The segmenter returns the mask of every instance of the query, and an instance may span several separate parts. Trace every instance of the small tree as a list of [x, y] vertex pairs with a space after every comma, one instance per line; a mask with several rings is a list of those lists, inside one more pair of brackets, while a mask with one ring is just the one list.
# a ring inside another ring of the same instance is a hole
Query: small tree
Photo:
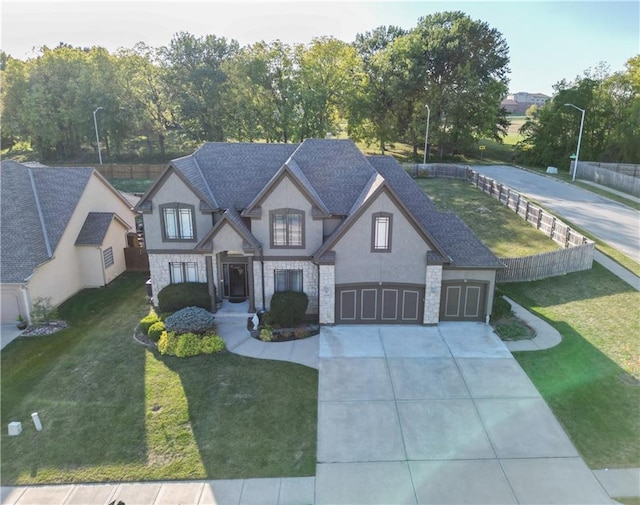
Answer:
[[34, 300], [31, 316], [32, 323], [35, 325], [49, 324], [52, 320], [56, 320], [58, 317], [58, 311], [57, 307], [52, 306], [50, 297], [39, 297]]

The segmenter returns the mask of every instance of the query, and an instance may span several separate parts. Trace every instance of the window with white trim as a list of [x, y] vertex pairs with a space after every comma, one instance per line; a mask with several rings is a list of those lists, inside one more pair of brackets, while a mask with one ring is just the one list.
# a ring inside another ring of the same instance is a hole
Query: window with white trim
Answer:
[[103, 257], [104, 267], [107, 268], [113, 265], [114, 263], [114, 259], [112, 247], [109, 247], [103, 250]]
[[196, 239], [194, 217], [194, 207], [190, 205], [174, 203], [170, 204], [161, 205], [163, 239], [166, 241], [193, 241]]
[[303, 270], [290, 270], [276, 269], [274, 272], [274, 292], [289, 291], [294, 291], [303, 292]]
[[170, 282], [172, 284], [184, 282], [198, 282], [198, 278], [197, 263], [193, 262], [169, 262]]
[[304, 211], [289, 209], [278, 209], [280, 210], [271, 211], [270, 215], [271, 221], [271, 246], [274, 248], [304, 248]]
[[372, 252], [391, 252], [392, 215], [388, 213], [377, 213], [372, 215], [372, 237], [371, 248]]

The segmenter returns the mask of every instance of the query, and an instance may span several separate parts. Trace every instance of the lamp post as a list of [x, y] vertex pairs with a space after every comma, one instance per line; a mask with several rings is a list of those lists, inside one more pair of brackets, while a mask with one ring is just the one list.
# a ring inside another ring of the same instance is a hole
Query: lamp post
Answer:
[[581, 140], [583, 130], [583, 126], [585, 114], [585, 110], [578, 107], [573, 104], [567, 103], [566, 102], [565, 106], [569, 106], [574, 108], [578, 110], [582, 113], [577, 147], [575, 159], [575, 164], [573, 172], [572, 181], [575, 181], [577, 171], [578, 167], [579, 154], [580, 150]]
[[425, 104], [425, 108], [426, 107], [428, 111], [427, 124], [425, 138], [425, 148], [423, 164], [427, 164], [426, 163], [428, 156], [428, 138], [429, 130], [430, 114], [430, 110], [429, 105]]
[[93, 111], [94, 126], [95, 128], [97, 146], [100, 166], [101, 164], [102, 166], [102, 161], [100, 145], [98, 130], [97, 122], [96, 118], [96, 114], [99, 110], [103, 110], [103, 107], [99, 107]]

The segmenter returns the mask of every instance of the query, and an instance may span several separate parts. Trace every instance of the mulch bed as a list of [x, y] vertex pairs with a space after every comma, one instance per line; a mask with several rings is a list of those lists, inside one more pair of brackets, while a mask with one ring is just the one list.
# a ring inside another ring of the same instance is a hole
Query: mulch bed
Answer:
[[[272, 333], [272, 338], [269, 342], [285, 342], [295, 340], [299, 340], [319, 334], [320, 330], [320, 324], [305, 324], [295, 328], [273, 328]], [[260, 328], [255, 329], [249, 329], [250, 333], [253, 338], [262, 341], [259, 337], [260, 333]]]
[[45, 324], [29, 326], [24, 330], [22, 331], [21, 336], [34, 336], [49, 335], [55, 333], [64, 329], [68, 327], [68, 324], [64, 321], [59, 320], [55, 321], [51, 321]]

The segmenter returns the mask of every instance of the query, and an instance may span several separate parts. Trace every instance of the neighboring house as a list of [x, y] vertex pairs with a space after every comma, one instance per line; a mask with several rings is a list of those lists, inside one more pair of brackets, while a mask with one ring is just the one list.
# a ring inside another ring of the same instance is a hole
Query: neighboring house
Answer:
[[189, 281], [208, 283], [210, 292], [221, 298], [235, 301], [248, 299], [250, 312], [268, 307], [274, 292], [288, 289], [304, 291], [310, 300], [308, 314], [318, 314], [321, 324], [368, 323], [436, 324], [441, 320], [484, 320], [491, 310], [496, 270], [504, 266], [454, 214], [437, 212], [432, 203], [392, 156], [364, 156], [351, 140], [307, 139], [302, 144], [207, 143], [191, 155], [172, 161], [135, 208], [143, 214], [146, 246], [149, 256], [154, 302], [159, 291], [168, 284]]
[[18, 313], [28, 319], [34, 301], [39, 298], [50, 299], [51, 305], [57, 305], [84, 288], [105, 286], [125, 270], [124, 249], [127, 245], [127, 233], [135, 230], [135, 215], [129, 203], [97, 172], [90, 168], [65, 168], [31, 167], [12, 161], [2, 161], [0, 165], [1, 182], [0, 247], [0, 302], [2, 323], [14, 322]]

